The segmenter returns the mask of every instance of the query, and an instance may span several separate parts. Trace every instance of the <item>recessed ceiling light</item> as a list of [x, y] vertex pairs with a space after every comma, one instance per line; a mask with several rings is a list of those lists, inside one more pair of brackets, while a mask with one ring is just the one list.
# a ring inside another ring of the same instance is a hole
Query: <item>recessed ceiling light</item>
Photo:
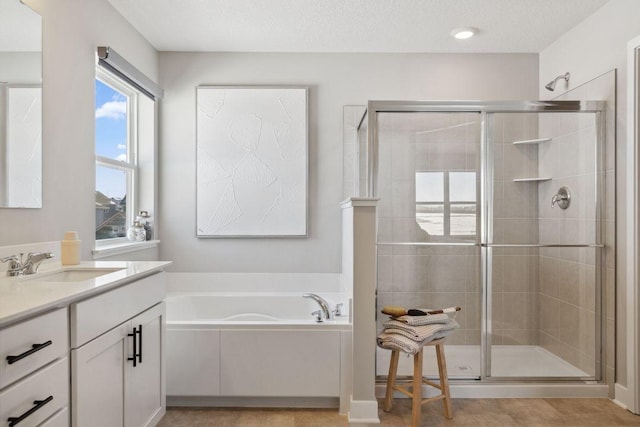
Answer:
[[452, 29], [451, 35], [455, 38], [461, 40], [467, 39], [472, 37], [476, 34], [476, 29], [469, 27], [465, 27], [461, 28], [457, 28], [453, 30]]

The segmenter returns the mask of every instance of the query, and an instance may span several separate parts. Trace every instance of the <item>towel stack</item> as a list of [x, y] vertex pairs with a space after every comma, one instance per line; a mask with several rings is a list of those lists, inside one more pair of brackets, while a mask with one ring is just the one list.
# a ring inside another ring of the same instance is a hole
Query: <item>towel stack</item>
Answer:
[[453, 330], [459, 327], [456, 321], [452, 319], [446, 314], [432, 314], [434, 315], [416, 316], [411, 316], [405, 315], [391, 318], [382, 325], [386, 328], [377, 336], [377, 343], [379, 347], [394, 350], [400, 350], [406, 353], [413, 354], [418, 353], [424, 344], [430, 341], [445, 337]]

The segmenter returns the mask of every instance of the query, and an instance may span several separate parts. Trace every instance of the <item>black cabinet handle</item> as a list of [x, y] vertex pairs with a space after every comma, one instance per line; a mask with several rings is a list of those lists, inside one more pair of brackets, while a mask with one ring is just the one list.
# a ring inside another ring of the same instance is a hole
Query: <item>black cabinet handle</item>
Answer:
[[139, 340], [138, 345], [139, 349], [138, 358], [138, 363], [142, 363], [142, 326], [141, 323], [138, 327]]
[[52, 344], [51, 339], [41, 344], [33, 344], [31, 349], [19, 355], [15, 356], [10, 355], [6, 357], [7, 363], [12, 364], [48, 346]]
[[137, 329], [135, 326], [133, 329], [133, 333], [129, 333], [128, 336], [133, 337], [133, 355], [126, 360], [131, 361], [133, 361], [133, 367], [137, 367], [137, 346], [138, 348], [137, 342], [137, 338], [138, 334]]
[[43, 400], [37, 400], [33, 401], [34, 406], [26, 412], [18, 417], [10, 417], [7, 419], [9, 427], [13, 427], [22, 421], [41, 408], [48, 403], [53, 400], [53, 396], [51, 395]]

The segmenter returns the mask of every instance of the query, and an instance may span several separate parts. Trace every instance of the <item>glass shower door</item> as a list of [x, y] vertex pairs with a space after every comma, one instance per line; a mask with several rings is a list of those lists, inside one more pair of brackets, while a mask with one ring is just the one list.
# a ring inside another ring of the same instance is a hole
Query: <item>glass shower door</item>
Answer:
[[488, 197], [485, 252], [487, 267], [485, 279], [488, 289], [487, 355], [485, 371], [487, 377], [507, 378], [593, 379], [599, 376], [599, 304], [601, 245], [600, 219], [598, 198], [600, 193], [602, 155], [599, 151], [598, 113], [558, 112], [554, 113], [493, 113], [487, 115], [486, 151], [489, 175], [485, 184]]
[[[453, 378], [479, 378], [481, 374], [480, 351], [481, 327], [480, 250], [478, 243], [480, 220], [480, 156], [481, 114], [475, 113], [426, 112], [405, 112], [401, 113], [377, 113], [376, 124], [378, 151], [377, 195], [380, 199], [378, 206], [378, 331], [382, 330], [388, 317], [379, 313], [386, 304], [408, 308], [439, 308], [459, 306], [463, 309], [455, 317], [460, 327], [447, 338], [447, 361], [449, 376]], [[436, 356], [425, 347], [424, 375], [437, 376]], [[377, 360], [377, 375], [386, 375], [389, 364], [389, 351], [378, 349]], [[410, 375], [412, 371], [411, 361], [401, 357], [398, 375]]]

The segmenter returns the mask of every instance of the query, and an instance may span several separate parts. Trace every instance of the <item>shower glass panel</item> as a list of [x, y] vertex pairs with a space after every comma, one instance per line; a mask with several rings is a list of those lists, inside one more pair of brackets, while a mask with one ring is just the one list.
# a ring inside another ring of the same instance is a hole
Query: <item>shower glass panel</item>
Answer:
[[[480, 249], [477, 245], [479, 229], [481, 115], [477, 113], [416, 112], [412, 113], [381, 113], [377, 115], [378, 169], [377, 187], [380, 199], [378, 213], [379, 226], [378, 251], [378, 314], [384, 305], [395, 305], [410, 308], [437, 308], [460, 306], [466, 308], [455, 318], [461, 327], [449, 337], [447, 353], [449, 374], [453, 377], [479, 378], [481, 363], [479, 347], [481, 339], [480, 307], [482, 295], [480, 291]], [[437, 375], [436, 357], [426, 351], [424, 359], [424, 375]], [[377, 373], [382, 376], [388, 371], [389, 351], [378, 350]], [[399, 375], [409, 375], [413, 368], [409, 359], [400, 359]], [[388, 316], [378, 315], [378, 327], [381, 331]]]
[[[596, 280], [599, 273], [600, 243], [598, 204], [598, 139], [597, 112], [560, 112], [556, 113], [494, 113], [486, 117], [492, 131], [487, 148], [493, 179], [486, 180], [493, 198], [488, 215], [487, 255], [491, 266], [488, 303], [492, 307], [487, 340], [491, 348], [486, 373], [490, 377], [543, 377], [594, 378], [598, 376], [597, 327]], [[555, 197], [563, 186], [571, 195], [565, 210]]]
[[[386, 305], [420, 308], [463, 307], [455, 318], [461, 327], [447, 338], [447, 365], [451, 379], [514, 380], [601, 380], [603, 235], [604, 141], [603, 103], [574, 101], [472, 102], [430, 102], [371, 101], [358, 129], [358, 184], [361, 196], [378, 197], [377, 290], [378, 331], [388, 318], [379, 311]], [[376, 372], [380, 377], [387, 374], [390, 352], [378, 348]], [[424, 370], [426, 376], [436, 375], [435, 357], [425, 351]], [[399, 375], [411, 375], [410, 359], [400, 359]]]

